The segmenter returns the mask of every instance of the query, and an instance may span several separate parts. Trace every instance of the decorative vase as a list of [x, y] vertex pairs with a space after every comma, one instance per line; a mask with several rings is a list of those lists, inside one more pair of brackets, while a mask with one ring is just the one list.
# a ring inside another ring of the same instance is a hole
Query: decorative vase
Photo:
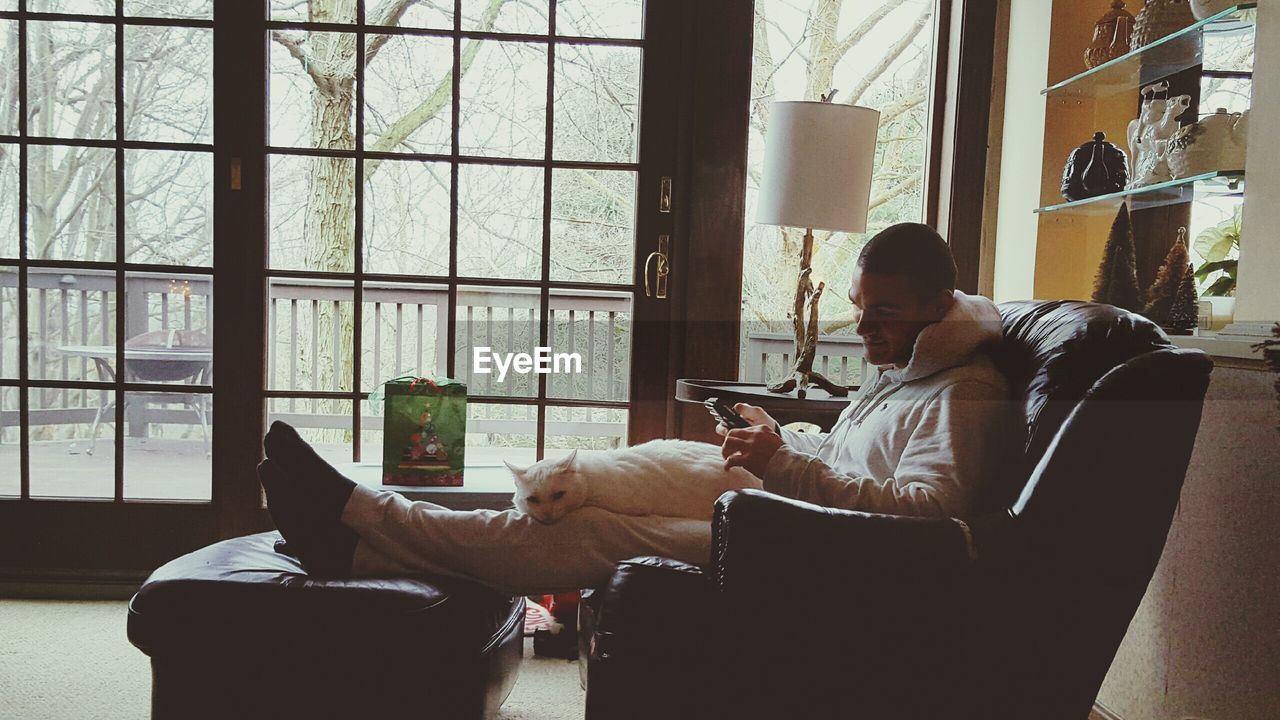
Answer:
[[1182, 178], [1222, 170], [1244, 170], [1247, 152], [1248, 113], [1229, 113], [1220, 107], [1216, 112], [1198, 121], [1183, 126], [1170, 140], [1167, 159], [1173, 178]]
[[1194, 23], [1196, 19], [1187, 0], [1148, 0], [1135, 19], [1134, 28], [1130, 44], [1135, 48], [1143, 47]]
[[1123, 150], [1106, 140], [1105, 132], [1096, 132], [1091, 141], [1082, 145], [1071, 153], [1064, 168], [1061, 189], [1063, 196], [1071, 201], [1093, 197], [1123, 190], [1128, 180], [1127, 159]]
[[1091, 43], [1084, 52], [1084, 60], [1086, 68], [1092, 68], [1128, 53], [1130, 49], [1130, 40], [1134, 25], [1134, 17], [1125, 8], [1125, 0], [1114, 0], [1111, 5], [1111, 10], [1096, 23]]
[[1190, 8], [1194, 16], [1198, 20], [1204, 20], [1238, 4], [1242, 0], [1190, 0]]

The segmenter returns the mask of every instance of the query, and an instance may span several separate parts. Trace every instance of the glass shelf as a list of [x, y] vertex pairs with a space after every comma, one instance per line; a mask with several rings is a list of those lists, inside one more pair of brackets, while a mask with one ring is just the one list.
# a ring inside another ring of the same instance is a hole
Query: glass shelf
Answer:
[[1075, 201], [1045, 206], [1037, 209], [1036, 213], [1070, 212], [1074, 214], [1097, 215], [1114, 213], [1121, 203], [1127, 199], [1131, 211], [1187, 202], [1210, 197], [1242, 196], [1244, 192], [1244, 170], [1213, 172]]
[[1042, 91], [1043, 95], [1070, 97], [1100, 97], [1128, 90], [1134, 90], [1168, 76], [1200, 64], [1203, 58], [1202, 40], [1205, 34], [1224, 36], [1231, 34], [1253, 34], [1256, 18], [1256, 1], [1239, 4], [1115, 59], [1055, 84]]

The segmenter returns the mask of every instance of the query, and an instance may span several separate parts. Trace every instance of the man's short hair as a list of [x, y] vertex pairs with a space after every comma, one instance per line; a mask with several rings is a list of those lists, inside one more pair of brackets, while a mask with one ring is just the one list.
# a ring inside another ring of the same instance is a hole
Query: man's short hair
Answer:
[[858, 255], [857, 265], [865, 273], [899, 274], [909, 277], [921, 298], [929, 298], [941, 291], [954, 291], [957, 271], [949, 246], [933, 228], [919, 223], [899, 223], [884, 229], [869, 240]]

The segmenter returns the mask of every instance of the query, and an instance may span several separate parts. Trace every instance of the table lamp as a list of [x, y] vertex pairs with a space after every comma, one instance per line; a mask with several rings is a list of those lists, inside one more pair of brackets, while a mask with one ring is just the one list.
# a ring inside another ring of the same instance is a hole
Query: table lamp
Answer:
[[826, 283], [819, 282], [815, 290], [811, 277], [814, 229], [855, 233], [865, 232], [880, 112], [872, 109], [831, 102], [834, 90], [820, 101], [774, 102], [771, 107], [766, 138], [762, 180], [758, 195], [756, 223], [806, 228], [791, 320], [795, 336], [795, 363], [785, 379], [768, 387], [771, 392], [788, 393], [796, 389], [798, 398], [804, 398], [810, 383], [836, 396], [847, 396], [848, 388], [836, 384], [812, 369], [818, 340], [818, 304]]

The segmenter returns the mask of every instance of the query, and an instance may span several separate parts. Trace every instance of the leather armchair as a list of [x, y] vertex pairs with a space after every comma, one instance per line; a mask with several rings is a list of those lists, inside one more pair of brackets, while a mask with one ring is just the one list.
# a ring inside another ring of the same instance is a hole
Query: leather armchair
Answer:
[[611, 582], [584, 604], [584, 632], [589, 634], [587, 718], [689, 717], [998, 718], [1085, 718], [1159, 560], [1188, 465], [1212, 364], [1202, 352], [1174, 348], [1158, 328], [1141, 317], [1104, 305], [1057, 301], [1002, 304], [1005, 338], [996, 360], [1010, 379], [1025, 421], [1024, 453], [1005, 478], [997, 479], [1001, 510], [971, 519], [915, 519], [823, 508], [756, 491], [725, 494], [718, 503], [714, 526], [714, 556], [704, 569], [656, 557], [621, 562]]

